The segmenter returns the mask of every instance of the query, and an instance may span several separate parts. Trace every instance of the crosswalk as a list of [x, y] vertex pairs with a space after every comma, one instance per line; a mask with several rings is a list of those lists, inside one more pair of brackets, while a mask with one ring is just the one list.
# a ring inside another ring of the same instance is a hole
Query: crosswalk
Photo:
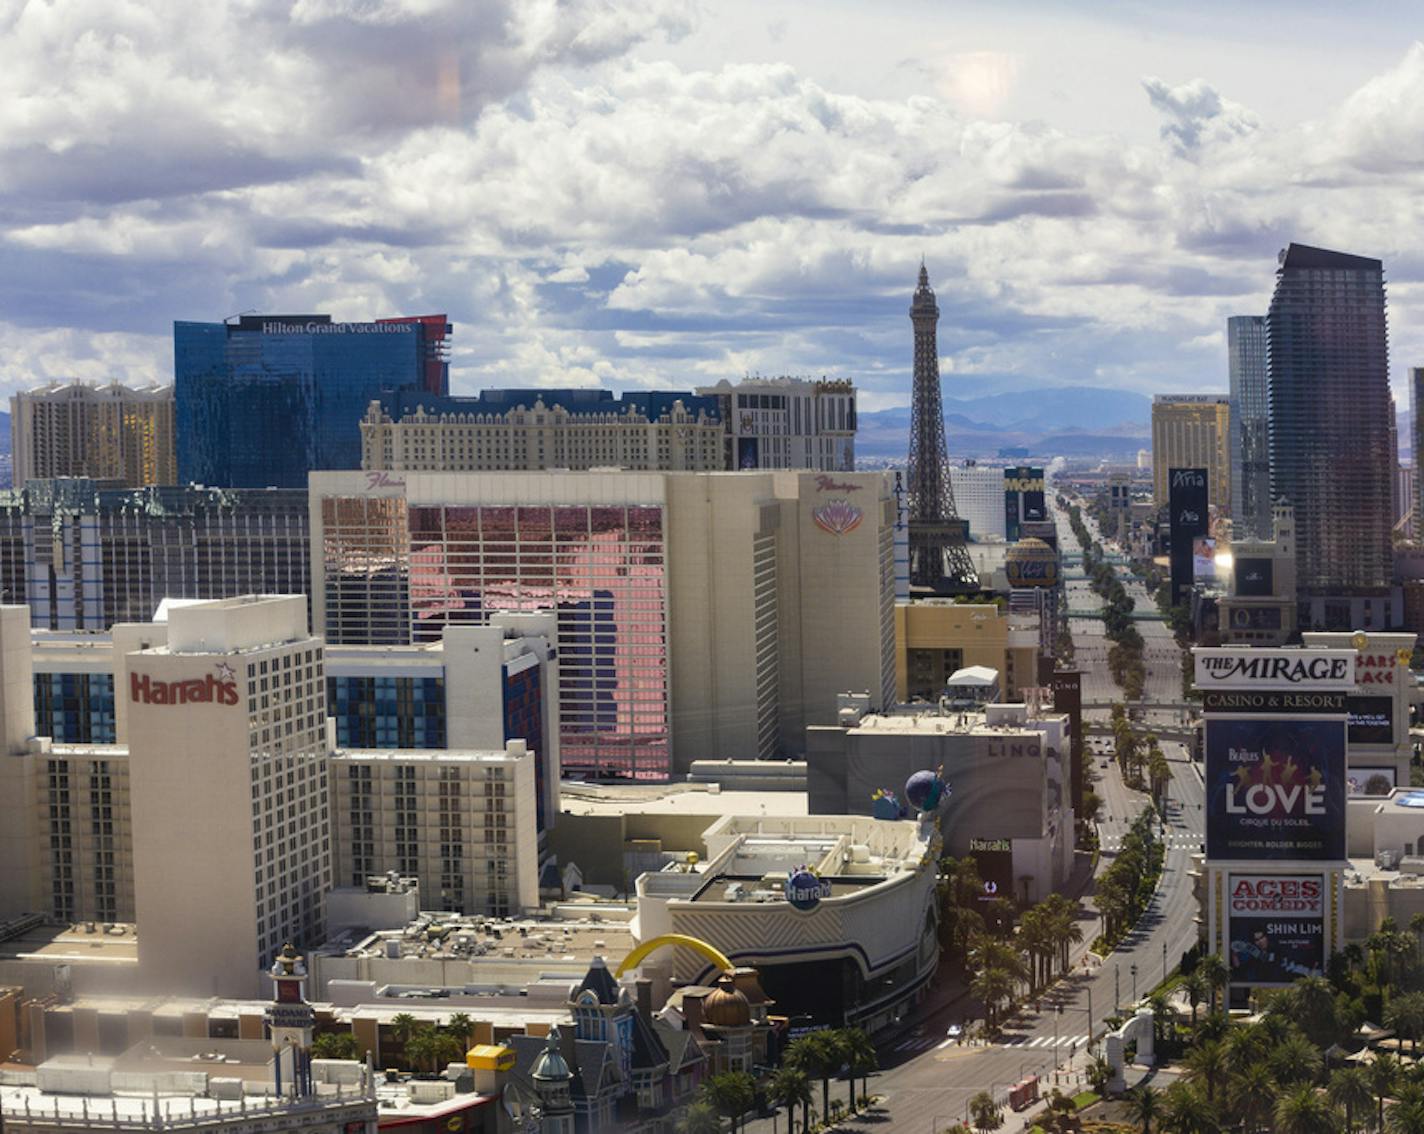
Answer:
[[932, 1048], [944, 1048], [956, 1042], [952, 1039], [947, 1039], [935, 1034], [928, 1034], [908, 1038], [895, 1045], [893, 1050], [897, 1052], [922, 1051]]
[[1020, 1037], [1002, 1042], [1000, 1046], [1008, 1048], [1039, 1049], [1076, 1047], [1081, 1048], [1090, 1040], [1088, 1034], [1072, 1035], [1025, 1037]]
[[[1005, 1040], [992, 1046], [1008, 1048], [1035, 1049], [1046, 1050], [1052, 1048], [1066, 1049], [1072, 1047], [1083, 1049], [1090, 1038], [1086, 1033], [1081, 1035], [1041, 1036], [1032, 1037], [1024, 1036]], [[900, 1053], [917, 1053], [933, 1049], [942, 1050], [956, 1045], [959, 1041], [953, 1038], [943, 1038], [933, 1033], [905, 1038], [893, 1046], [893, 1051]]]
[[[1202, 849], [1202, 836], [1195, 834], [1170, 834], [1166, 840], [1167, 849], [1175, 849], [1198, 850]], [[1100, 847], [1103, 853], [1114, 853], [1121, 849], [1122, 840], [1126, 836], [1118, 835], [1102, 835], [1100, 843]]]

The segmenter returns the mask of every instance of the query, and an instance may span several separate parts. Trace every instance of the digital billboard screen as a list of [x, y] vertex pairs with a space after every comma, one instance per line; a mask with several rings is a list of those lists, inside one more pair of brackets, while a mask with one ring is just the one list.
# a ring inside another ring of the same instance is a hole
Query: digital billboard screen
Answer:
[[1195, 539], [1208, 533], [1208, 489], [1207, 468], [1169, 468], [1168, 476], [1171, 601], [1174, 606], [1181, 602], [1186, 591], [1190, 589], [1193, 579], [1193, 543]]
[[1349, 769], [1347, 775], [1347, 794], [1351, 796], [1360, 795], [1387, 795], [1396, 785], [1396, 770], [1393, 766], [1371, 767], [1357, 766]]
[[1230, 982], [1235, 985], [1288, 985], [1301, 977], [1321, 975], [1326, 959], [1323, 877], [1319, 875], [1278, 875], [1232, 874], [1229, 879], [1228, 924], [1230, 943]]
[[970, 838], [968, 851], [975, 861], [979, 876], [983, 884], [980, 898], [985, 901], [998, 897], [1014, 900], [1014, 881], [1012, 841], [1008, 839], [984, 838]]
[[738, 468], [742, 470], [754, 470], [759, 468], [759, 439], [755, 437], [738, 437], [737, 445]]
[[1216, 541], [1209, 537], [1198, 537], [1193, 540], [1192, 557], [1192, 567], [1193, 581], [1197, 583], [1210, 584], [1214, 583], [1216, 578]]
[[1278, 607], [1231, 607], [1229, 614], [1229, 624], [1232, 629], [1243, 630], [1278, 631], [1283, 627], [1282, 610]]
[[1236, 559], [1233, 566], [1235, 577], [1235, 593], [1240, 596], [1249, 597], [1270, 597], [1273, 592], [1273, 560], [1265, 557], [1245, 557]]
[[1012, 542], [1021, 538], [1021, 521], [1041, 521], [1047, 518], [1045, 494], [1045, 480], [1043, 467], [1015, 466], [1003, 469], [1005, 500], [1006, 539]]
[[1392, 744], [1394, 739], [1393, 717], [1394, 713], [1394, 698], [1390, 696], [1350, 696], [1346, 698], [1346, 709], [1348, 716], [1348, 740], [1350, 744]]
[[1257, 717], [1250, 719], [1207, 718], [1205, 724], [1208, 859], [1328, 861], [1345, 857], [1346, 722], [1338, 719]]

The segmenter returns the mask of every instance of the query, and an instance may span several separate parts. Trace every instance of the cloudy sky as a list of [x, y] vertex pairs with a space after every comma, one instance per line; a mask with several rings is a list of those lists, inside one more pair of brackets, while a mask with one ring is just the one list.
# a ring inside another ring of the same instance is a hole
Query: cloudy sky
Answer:
[[1224, 318], [1265, 311], [1278, 249], [1291, 239], [1384, 258], [1388, 275], [1395, 389], [1424, 352], [1424, 48], [1417, 8], [1404, 4], [1058, 2], [614, 0], [201, 0], [0, 0], [0, 384], [8, 390], [55, 377], [170, 379], [172, 320], [217, 320], [241, 311], [328, 311], [341, 320], [448, 310], [456, 326], [451, 385], [582, 384], [683, 387], [750, 372], [852, 375], [873, 409], [906, 402], [910, 292], [923, 254], [940, 298], [942, 369], [952, 396], [1078, 383], [1152, 391], [1225, 389]]

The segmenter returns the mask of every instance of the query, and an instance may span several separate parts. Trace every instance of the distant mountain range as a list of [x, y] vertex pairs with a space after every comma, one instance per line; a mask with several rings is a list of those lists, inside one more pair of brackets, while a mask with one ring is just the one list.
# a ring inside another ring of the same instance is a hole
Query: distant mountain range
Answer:
[[[1046, 387], [966, 399], [944, 398], [944, 416], [951, 458], [995, 456], [1000, 448], [1026, 448], [1033, 457], [1072, 456], [1129, 456], [1150, 445], [1151, 397], [1135, 392], [1095, 387]], [[859, 413], [856, 441], [857, 458], [872, 461], [903, 460], [907, 449], [910, 412], [908, 406], [881, 411]]]

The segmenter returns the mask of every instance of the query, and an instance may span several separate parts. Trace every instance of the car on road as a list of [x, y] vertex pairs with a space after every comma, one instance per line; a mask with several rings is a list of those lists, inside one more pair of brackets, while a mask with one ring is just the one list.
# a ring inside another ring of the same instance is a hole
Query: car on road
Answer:
[[951, 1023], [948, 1027], [946, 1033], [947, 1038], [954, 1039], [961, 1039], [963, 1035], [963, 1028], [961, 1024], [957, 1023]]

